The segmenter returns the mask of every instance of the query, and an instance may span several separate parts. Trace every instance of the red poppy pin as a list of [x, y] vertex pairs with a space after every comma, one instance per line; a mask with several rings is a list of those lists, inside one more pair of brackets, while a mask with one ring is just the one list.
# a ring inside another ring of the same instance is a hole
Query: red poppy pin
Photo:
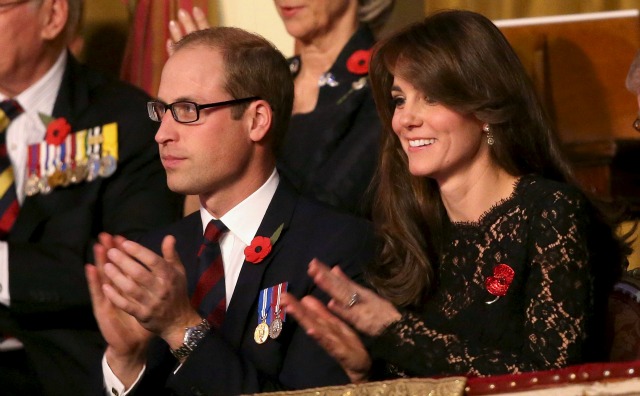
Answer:
[[497, 297], [493, 300], [485, 302], [491, 304], [498, 300], [502, 296], [506, 295], [508, 289], [513, 280], [515, 273], [511, 267], [505, 264], [498, 264], [493, 271], [493, 276], [488, 277], [485, 282], [485, 286], [488, 292]]
[[352, 74], [361, 75], [367, 74], [369, 70], [369, 64], [371, 56], [371, 49], [367, 50], [358, 50], [353, 53], [347, 60], [346, 64], [348, 71], [352, 73]]
[[71, 126], [64, 117], [54, 118], [50, 116], [40, 113], [39, 115], [41, 120], [47, 127], [45, 139], [48, 144], [57, 146], [62, 144], [71, 131]]
[[269, 238], [261, 236], [255, 236], [252, 241], [250, 245], [245, 248], [244, 252], [246, 260], [251, 263], [256, 264], [262, 262], [265, 257], [270, 253], [274, 244], [275, 244], [279, 237], [283, 228], [284, 224], [281, 224], [276, 230], [273, 235]]

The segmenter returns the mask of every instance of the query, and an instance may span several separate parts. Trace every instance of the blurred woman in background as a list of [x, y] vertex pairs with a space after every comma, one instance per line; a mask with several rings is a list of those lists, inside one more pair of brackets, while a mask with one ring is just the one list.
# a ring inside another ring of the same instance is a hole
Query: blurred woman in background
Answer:
[[376, 112], [368, 78], [369, 60], [375, 35], [384, 25], [393, 7], [393, 0], [305, 0], [301, 1], [273, 0], [288, 33], [295, 39], [295, 56], [290, 59], [290, 67], [294, 77], [295, 95], [292, 121], [279, 152], [279, 170], [304, 193], [337, 207], [359, 214], [369, 216], [372, 196], [366, 192], [375, 172], [382, 128]]

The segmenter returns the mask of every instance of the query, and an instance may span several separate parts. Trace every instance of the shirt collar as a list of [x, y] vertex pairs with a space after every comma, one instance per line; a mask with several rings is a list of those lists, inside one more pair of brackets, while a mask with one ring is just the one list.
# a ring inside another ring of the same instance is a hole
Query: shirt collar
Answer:
[[57, 60], [47, 73], [34, 84], [18, 95], [16, 99], [28, 114], [38, 116], [38, 112], [48, 115], [52, 114], [53, 109], [59, 89], [61, 85], [67, 58], [66, 50], [61, 52]]
[[[250, 245], [251, 241], [257, 232], [279, 183], [279, 175], [275, 168], [271, 175], [263, 185], [253, 193], [225, 214], [220, 219], [227, 227], [231, 233], [238, 237], [245, 245]], [[204, 235], [204, 230], [209, 222], [215, 218], [201, 205], [200, 210]]]

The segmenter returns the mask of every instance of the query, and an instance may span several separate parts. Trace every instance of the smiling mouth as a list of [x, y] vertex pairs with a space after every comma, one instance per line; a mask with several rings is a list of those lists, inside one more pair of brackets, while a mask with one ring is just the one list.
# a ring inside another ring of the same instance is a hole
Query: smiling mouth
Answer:
[[284, 6], [280, 7], [283, 16], [290, 17], [298, 12], [298, 11], [303, 8], [299, 6]]
[[409, 146], [412, 147], [421, 147], [430, 145], [435, 143], [436, 139], [434, 138], [430, 138], [432, 139], [423, 139], [409, 140]]

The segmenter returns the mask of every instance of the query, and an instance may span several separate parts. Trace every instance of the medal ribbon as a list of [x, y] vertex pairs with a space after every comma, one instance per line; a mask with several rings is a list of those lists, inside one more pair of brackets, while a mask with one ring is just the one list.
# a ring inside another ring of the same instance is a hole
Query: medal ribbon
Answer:
[[85, 165], [87, 154], [86, 139], [87, 141], [87, 130], [82, 130], [73, 134], [75, 138], [75, 142], [74, 142], [76, 150], [75, 162], [76, 166], [79, 165]]
[[[269, 314], [267, 311], [267, 306], [269, 306], [270, 295], [269, 291], [270, 287], [265, 289], [263, 289], [259, 299], [258, 314], [258, 323], [260, 323], [267, 320]], [[269, 322], [266, 324], [270, 324], [270, 320]]]
[[45, 178], [47, 175], [46, 171], [47, 167], [48, 155], [47, 145], [45, 142], [41, 142], [38, 146], [39, 146], [39, 150], [40, 154], [39, 155], [40, 161], [39, 165], [40, 168], [39, 173], [40, 177]]
[[45, 174], [46, 176], [50, 176], [55, 171], [56, 153], [56, 146], [52, 145], [50, 145], [45, 142], [46, 151], [45, 168]]
[[66, 136], [65, 140], [61, 145], [61, 153], [60, 157], [61, 159], [60, 168], [62, 171], [66, 171], [70, 162], [70, 141], [71, 143], [70, 135], [72, 134], [70, 134]]
[[118, 154], [117, 123], [113, 122], [115, 123], [105, 124], [102, 128], [102, 157], [111, 156], [118, 160]]
[[71, 168], [72, 172], [75, 169], [76, 165], [76, 139], [74, 135], [75, 134], [69, 134], [67, 137], [69, 147], [68, 156], [68, 161], [69, 161], [67, 165]]
[[271, 307], [270, 312], [272, 317], [271, 321], [277, 317], [281, 317], [279, 318], [284, 322], [287, 313], [280, 310], [280, 299], [282, 292], [286, 292], [288, 284], [288, 282], [283, 282], [271, 288], [273, 290], [272, 292]]
[[39, 161], [39, 144], [33, 144], [28, 146], [28, 176], [35, 175], [39, 176], [40, 172], [39, 165], [38, 167]]
[[90, 132], [88, 138], [88, 142], [87, 142], [89, 157], [91, 158], [94, 154], [98, 156], [100, 152], [101, 144], [101, 126], [95, 126], [97, 127], [90, 128]]

